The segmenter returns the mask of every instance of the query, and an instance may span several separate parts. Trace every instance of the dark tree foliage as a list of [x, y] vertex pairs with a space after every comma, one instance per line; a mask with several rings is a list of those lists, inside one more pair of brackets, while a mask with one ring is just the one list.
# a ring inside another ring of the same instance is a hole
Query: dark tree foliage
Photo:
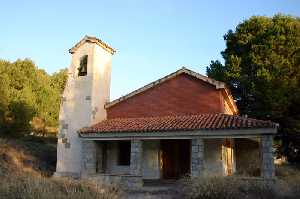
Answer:
[[239, 24], [234, 31], [229, 30], [224, 37], [226, 44], [226, 49], [221, 53], [225, 61], [224, 65], [217, 61], [213, 61], [207, 69], [207, 76], [226, 82], [229, 85], [236, 100], [241, 114], [261, 119], [270, 120], [280, 123], [279, 135], [281, 146], [278, 151], [282, 154], [287, 155], [290, 161], [300, 161], [300, 76], [300, 19], [291, 16], [275, 15], [274, 18], [255, 16]]
[[12, 63], [4, 60], [0, 60], [0, 135], [5, 136], [23, 136], [35, 131], [35, 124], [33, 118], [38, 118], [38, 121], [42, 121], [43, 126], [56, 127], [58, 123], [58, 117], [60, 101], [60, 94], [62, 93], [66, 80], [67, 74], [66, 70], [62, 70], [49, 76], [44, 70], [38, 69], [34, 63], [28, 59], [24, 60], [18, 60]]

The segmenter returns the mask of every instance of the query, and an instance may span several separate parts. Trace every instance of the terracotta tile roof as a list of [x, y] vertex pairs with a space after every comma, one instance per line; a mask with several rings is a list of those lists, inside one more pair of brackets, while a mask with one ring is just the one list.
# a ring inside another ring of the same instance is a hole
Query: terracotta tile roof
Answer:
[[180, 131], [203, 130], [233, 129], [246, 129], [269, 128], [276, 128], [277, 124], [270, 121], [266, 121], [253, 119], [234, 115], [218, 114], [199, 114], [201, 115], [179, 116], [151, 117], [145, 118], [121, 118], [111, 119], [105, 120], [90, 127], [84, 128], [78, 132], [82, 134], [87, 133], [95, 133], [118, 132], [145, 132], [168, 131]]

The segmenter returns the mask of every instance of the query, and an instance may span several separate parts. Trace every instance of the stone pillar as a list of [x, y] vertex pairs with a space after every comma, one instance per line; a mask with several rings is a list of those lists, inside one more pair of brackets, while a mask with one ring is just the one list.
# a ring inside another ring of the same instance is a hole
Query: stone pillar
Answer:
[[130, 173], [131, 175], [142, 176], [142, 141], [140, 140], [131, 140], [131, 149], [130, 166]]
[[195, 138], [197, 139], [192, 139], [192, 143], [191, 160], [191, 176], [194, 177], [198, 177], [202, 175], [203, 174], [204, 166], [204, 142], [202, 138]]
[[88, 177], [86, 176], [92, 175], [96, 173], [96, 145], [95, 141], [89, 140], [83, 140], [82, 143], [82, 162], [81, 175], [84, 177]]
[[261, 148], [260, 146], [261, 154], [261, 176], [264, 178], [273, 178], [275, 175], [275, 169], [273, 155], [272, 149], [273, 137], [270, 135], [262, 135], [261, 140]]

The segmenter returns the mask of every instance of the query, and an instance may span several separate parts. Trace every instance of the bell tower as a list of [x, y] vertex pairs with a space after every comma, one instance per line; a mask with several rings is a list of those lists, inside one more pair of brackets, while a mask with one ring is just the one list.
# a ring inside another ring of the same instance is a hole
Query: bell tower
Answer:
[[81, 156], [82, 144], [77, 132], [81, 128], [89, 126], [106, 119], [106, 111], [104, 108], [105, 103], [109, 102], [112, 55], [115, 53], [115, 50], [101, 40], [94, 37], [86, 36], [68, 51], [72, 54], [71, 64], [68, 70], [68, 79], [62, 97], [59, 118], [59, 124], [60, 122], [57, 146], [57, 159], [56, 176], [63, 176], [80, 177], [82, 158]]

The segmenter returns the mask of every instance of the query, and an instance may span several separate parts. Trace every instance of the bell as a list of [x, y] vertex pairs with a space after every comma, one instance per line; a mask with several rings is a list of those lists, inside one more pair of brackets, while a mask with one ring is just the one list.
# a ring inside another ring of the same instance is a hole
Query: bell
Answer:
[[82, 73], [86, 73], [87, 71], [87, 69], [86, 65], [84, 66], [82, 66], [80, 72]]

